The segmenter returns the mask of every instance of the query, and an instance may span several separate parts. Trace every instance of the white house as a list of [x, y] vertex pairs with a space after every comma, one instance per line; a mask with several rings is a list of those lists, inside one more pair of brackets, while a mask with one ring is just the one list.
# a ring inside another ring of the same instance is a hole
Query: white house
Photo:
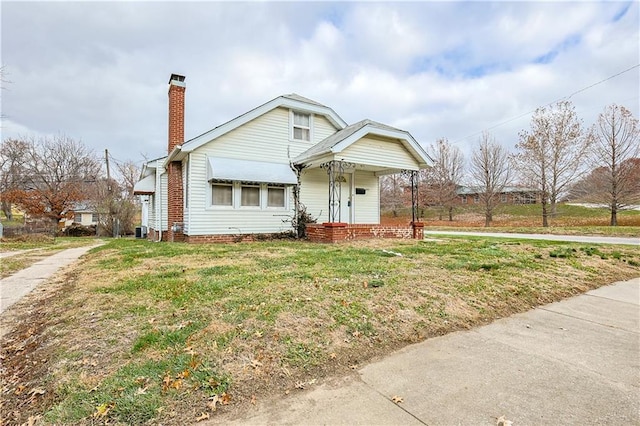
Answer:
[[184, 141], [185, 77], [173, 74], [169, 82], [169, 131], [167, 156], [149, 161], [143, 167], [141, 177], [134, 189], [136, 194], [148, 196], [148, 238], [159, 240], [197, 242], [230, 241], [292, 230], [292, 222], [302, 206], [319, 223], [308, 227], [309, 235], [314, 240], [333, 241], [349, 238], [380, 236], [415, 236], [419, 223], [408, 224], [403, 228], [380, 227], [379, 177], [385, 174], [403, 172], [415, 177], [418, 170], [426, 167], [429, 160], [424, 150], [408, 132], [368, 120], [349, 125], [329, 107], [295, 94], [280, 96], [202, 134]]

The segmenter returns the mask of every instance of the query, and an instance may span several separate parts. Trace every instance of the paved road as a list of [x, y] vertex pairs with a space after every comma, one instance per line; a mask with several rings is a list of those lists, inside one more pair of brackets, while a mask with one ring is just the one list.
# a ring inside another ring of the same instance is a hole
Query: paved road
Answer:
[[640, 246], [640, 237], [633, 238], [629, 237], [616, 237], [594, 236], [561, 235], [543, 234], [500, 233], [478, 232], [441, 231], [430, 231], [424, 230], [425, 236], [451, 235], [454, 236], [473, 236], [488, 237], [505, 238], [528, 239], [556, 241], [577, 242], [583, 243], [606, 244], [612, 244], [633, 245]]
[[[300, 424], [387, 425], [496, 425], [501, 416], [517, 425], [640, 425], [640, 278], [593, 290], [583, 295], [507, 318], [469, 331], [453, 333], [407, 347], [358, 371], [357, 375], [290, 396], [260, 404], [241, 417], [220, 417], [212, 419], [211, 424], [247, 424], [296, 425]], [[403, 402], [393, 403], [394, 396], [401, 398]]]
[[30, 292], [40, 284], [48, 279], [61, 268], [70, 264], [75, 261], [81, 256], [97, 245], [67, 249], [35, 263], [29, 267], [19, 271], [13, 275], [0, 280], [0, 313], [2, 313], [21, 298]]

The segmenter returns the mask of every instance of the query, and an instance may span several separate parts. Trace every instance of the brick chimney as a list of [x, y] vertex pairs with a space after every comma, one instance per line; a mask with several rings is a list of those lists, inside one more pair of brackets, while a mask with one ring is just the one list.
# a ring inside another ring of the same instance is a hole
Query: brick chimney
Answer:
[[169, 90], [168, 94], [169, 98], [168, 135], [168, 154], [172, 151], [175, 146], [180, 145], [184, 142], [184, 122], [185, 100], [185, 93], [186, 85], [184, 81], [186, 77], [176, 74], [172, 74], [169, 81]]
[[[168, 241], [184, 241], [183, 227], [184, 209], [183, 205], [184, 201], [182, 167], [182, 161], [173, 161], [168, 166], [168, 197], [167, 201], [168, 205], [168, 232], [166, 233]], [[168, 124], [168, 155], [176, 146], [184, 144], [184, 126], [185, 94], [186, 85], [184, 81], [186, 77], [176, 74], [172, 74], [169, 81]]]

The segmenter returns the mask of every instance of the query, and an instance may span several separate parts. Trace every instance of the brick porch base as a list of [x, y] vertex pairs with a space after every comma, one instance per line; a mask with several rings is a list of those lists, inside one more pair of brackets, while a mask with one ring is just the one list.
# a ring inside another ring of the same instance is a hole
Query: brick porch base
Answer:
[[307, 236], [311, 242], [335, 243], [340, 241], [366, 239], [384, 238], [405, 239], [424, 239], [424, 225], [421, 221], [404, 226], [393, 226], [374, 224], [359, 224], [333, 223], [311, 224], [307, 225]]

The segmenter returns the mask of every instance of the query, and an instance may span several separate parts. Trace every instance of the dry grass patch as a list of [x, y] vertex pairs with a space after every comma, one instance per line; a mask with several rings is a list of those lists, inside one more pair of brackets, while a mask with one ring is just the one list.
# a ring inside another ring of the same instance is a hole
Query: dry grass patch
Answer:
[[[179, 424], [190, 423], [203, 411], [219, 413], [242, 409], [257, 399], [275, 397], [311, 387], [327, 378], [351, 373], [352, 369], [408, 343], [481, 324], [608, 283], [640, 275], [640, 256], [634, 248], [546, 242], [443, 238], [436, 242], [376, 240], [336, 245], [318, 245], [301, 242], [266, 242], [197, 246], [178, 244], [156, 244], [138, 240], [113, 241], [87, 256], [44, 302], [32, 301], [31, 311], [39, 318], [31, 329], [19, 326], [3, 338], [3, 417], [22, 424], [30, 415], [41, 415], [46, 423], [89, 423], [106, 421], [117, 424], [146, 423]], [[27, 392], [33, 388], [46, 390], [35, 398]], [[35, 361], [40, 367], [32, 371], [21, 366]]]

